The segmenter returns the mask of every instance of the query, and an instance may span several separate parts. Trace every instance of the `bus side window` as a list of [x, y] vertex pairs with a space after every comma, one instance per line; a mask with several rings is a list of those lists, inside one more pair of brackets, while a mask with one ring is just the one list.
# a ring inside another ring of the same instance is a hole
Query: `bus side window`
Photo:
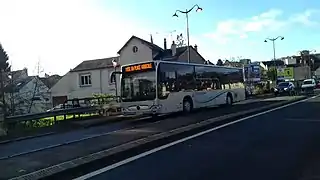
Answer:
[[212, 89], [216, 90], [217, 89], [221, 89], [221, 85], [219, 79], [217, 78], [213, 78], [212, 80], [213, 88]]

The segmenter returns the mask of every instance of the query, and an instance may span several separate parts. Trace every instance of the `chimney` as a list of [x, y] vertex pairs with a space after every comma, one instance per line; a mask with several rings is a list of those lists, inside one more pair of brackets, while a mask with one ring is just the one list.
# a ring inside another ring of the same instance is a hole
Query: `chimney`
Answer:
[[153, 45], [153, 38], [151, 33], [150, 36], [150, 41]]
[[168, 49], [167, 48], [167, 45], [166, 38], [164, 38], [164, 50]]
[[173, 41], [171, 46], [172, 56], [175, 56], [176, 54], [176, 45], [174, 41]]
[[199, 47], [195, 44], [194, 48], [197, 52], [199, 50], [197, 48]]

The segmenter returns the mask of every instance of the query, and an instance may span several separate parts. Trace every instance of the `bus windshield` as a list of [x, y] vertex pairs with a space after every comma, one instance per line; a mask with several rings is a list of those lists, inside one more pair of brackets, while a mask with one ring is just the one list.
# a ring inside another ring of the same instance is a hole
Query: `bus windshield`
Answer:
[[121, 93], [122, 101], [124, 102], [141, 101], [150, 100], [154, 100], [156, 97], [156, 84], [155, 71], [147, 71], [149, 72], [127, 73], [129, 74], [126, 73], [122, 75], [121, 86]]

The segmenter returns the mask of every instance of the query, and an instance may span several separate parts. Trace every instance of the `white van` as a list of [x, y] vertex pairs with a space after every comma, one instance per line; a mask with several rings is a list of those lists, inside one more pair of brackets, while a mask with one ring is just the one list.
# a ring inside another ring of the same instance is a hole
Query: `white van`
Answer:
[[303, 82], [301, 87], [302, 91], [307, 92], [313, 92], [316, 86], [316, 82], [315, 79], [305, 79]]

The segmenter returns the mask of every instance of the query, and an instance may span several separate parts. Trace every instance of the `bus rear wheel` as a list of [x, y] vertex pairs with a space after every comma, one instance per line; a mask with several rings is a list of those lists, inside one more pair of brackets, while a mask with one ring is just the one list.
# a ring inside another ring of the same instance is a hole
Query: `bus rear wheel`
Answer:
[[185, 98], [183, 101], [183, 112], [186, 113], [190, 113], [191, 112], [193, 108], [193, 104], [191, 99], [189, 98]]

